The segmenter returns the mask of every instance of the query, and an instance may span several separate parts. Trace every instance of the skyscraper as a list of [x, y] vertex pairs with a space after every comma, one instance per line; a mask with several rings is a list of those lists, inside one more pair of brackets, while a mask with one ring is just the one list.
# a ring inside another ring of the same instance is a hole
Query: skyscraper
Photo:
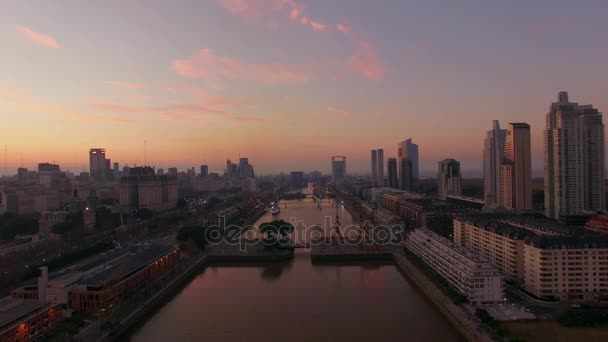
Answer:
[[461, 195], [461, 181], [460, 164], [457, 160], [453, 159], [445, 159], [439, 162], [438, 173], [438, 193], [440, 198], [444, 200], [446, 199], [447, 195]]
[[[413, 143], [411, 138], [410, 138], [398, 143], [398, 154], [397, 152], [398, 162], [399, 188], [406, 190], [415, 190], [419, 179], [419, 154], [418, 145]], [[403, 161], [403, 159], [407, 159], [409, 161]]]
[[371, 176], [373, 182], [375, 186], [382, 187], [384, 186], [384, 158], [383, 149], [379, 149], [375, 150], [371, 150], [372, 178]]
[[398, 169], [399, 173], [398, 176], [399, 188], [403, 190], [409, 191], [413, 191], [414, 189], [413, 169], [411, 160], [406, 158], [398, 158]]
[[558, 94], [558, 101], [551, 104], [549, 112], [546, 116], [546, 128], [544, 132], [545, 210], [546, 216], [557, 219], [562, 214], [579, 213], [583, 211], [597, 211], [606, 209], [605, 188], [605, 150], [604, 127], [601, 113], [591, 105], [581, 105], [569, 101], [567, 92], [563, 91]]
[[383, 149], [378, 149], [377, 152], [377, 162], [378, 160], [377, 167], [377, 185], [381, 187], [385, 186], [384, 185], [384, 154]]
[[532, 202], [531, 158], [531, 147], [530, 126], [525, 123], [510, 123], [507, 129], [507, 133], [504, 150], [504, 159], [501, 166], [500, 173], [500, 184], [499, 203], [501, 207], [512, 209], [525, 210], [533, 209]]
[[200, 175], [203, 177], [207, 177], [208, 175], [208, 165], [201, 165], [200, 168]]
[[395, 158], [388, 158], [387, 162], [388, 182], [388, 186], [392, 188], [398, 188], [397, 164], [397, 159]]
[[332, 175], [332, 181], [334, 182], [338, 182], [344, 179], [346, 175], [346, 157], [344, 156], [333, 156], [331, 157]]
[[106, 153], [105, 149], [101, 148], [94, 148], [89, 150], [90, 164], [90, 176], [99, 181], [104, 180], [111, 177], [110, 159], [106, 159]]
[[484, 141], [483, 160], [484, 192], [485, 205], [495, 207], [499, 205], [500, 183], [500, 171], [504, 158], [504, 148], [506, 141], [506, 135], [507, 133], [505, 129], [501, 129], [498, 120], [494, 120], [492, 129], [487, 131], [487, 135]]
[[377, 150], [371, 150], [371, 174], [372, 182], [375, 184], [377, 180], [377, 168], [378, 164], [377, 155]]

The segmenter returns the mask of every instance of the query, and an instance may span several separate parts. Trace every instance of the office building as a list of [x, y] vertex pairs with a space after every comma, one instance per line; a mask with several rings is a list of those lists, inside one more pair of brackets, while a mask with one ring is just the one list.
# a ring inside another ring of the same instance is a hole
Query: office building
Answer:
[[113, 174], [115, 178], [117, 178], [121, 176], [120, 171], [120, 167], [118, 162], [114, 162], [113, 165]]
[[248, 158], [240, 158], [239, 161], [238, 168], [237, 172], [240, 179], [253, 178], [255, 177], [253, 166], [249, 163]]
[[397, 164], [397, 159], [395, 158], [388, 158], [387, 162], [388, 182], [388, 186], [391, 188], [398, 188]]
[[374, 185], [379, 186], [375, 183], [377, 183], [378, 171], [378, 167], [377, 150], [371, 150], [371, 178]]
[[399, 143], [398, 146], [397, 156], [398, 160], [398, 165], [399, 187], [404, 190], [413, 191], [417, 188], [417, 184], [419, 179], [419, 152], [418, 145], [413, 143], [411, 137]]
[[374, 186], [380, 187], [384, 187], [384, 154], [383, 149], [371, 150], [372, 175], [371, 176]]
[[169, 168], [168, 169], [167, 174], [168, 176], [172, 176], [176, 177], [178, 173], [178, 171], [176, 167], [171, 167]]
[[106, 158], [106, 153], [105, 149], [101, 148], [94, 148], [89, 150], [90, 168], [90, 176], [98, 181], [102, 181], [107, 180], [111, 178], [112, 174], [110, 166], [111, 160]]
[[398, 158], [398, 169], [399, 173], [398, 175], [399, 189], [407, 191], [414, 191], [413, 165], [411, 160], [406, 158]]
[[457, 160], [453, 159], [446, 159], [440, 162], [439, 161], [438, 176], [438, 194], [440, 199], [445, 200], [448, 195], [462, 195], [461, 184], [461, 179], [460, 164]]
[[605, 174], [605, 150], [604, 127], [601, 113], [591, 105], [581, 105], [569, 101], [567, 92], [563, 91], [558, 94], [558, 101], [551, 104], [549, 112], [546, 116], [546, 128], [544, 132], [544, 153], [545, 213], [547, 217], [559, 219], [561, 215], [574, 214], [589, 211], [606, 211]]
[[332, 178], [332, 182], [338, 182], [343, 180], [346, 176], [346, 157], [344, 156], [332, 156], [331, 158]]
[[38, 169], [39, 183], [43, 186], [47, 188], [51, 188], [52, 186], [53, 180], [60, 176], [61, 172], [59, 165], [47, 163], [38, 163]]
[[208, 175], [208, 165], [201, 165], [200, 168], [200, 176], [203, 177], [207, 177]]
[[504, 301], [504, 286], [503, 278], [499, 271], [486, 260], [478, 255], [456, 245], [451, 241], [427, 229], [419, 228], [409, 234], [406, 243], [407, 249], [423, 260], [454, 287], [458, 292], [466, 296], [471, 303], [478, 304], [500, 303]]
[[144, 208], [156, 212], [175, 208], [177, 201], [177, 179], [173, 176], [161, 176], [155, 175], [154, 168], [146, 166], [147, 167], [135, 167], [130, 169], [129, 175], [121, 178], [120, 183], [120, 201], [121, 209], [126, 212]]

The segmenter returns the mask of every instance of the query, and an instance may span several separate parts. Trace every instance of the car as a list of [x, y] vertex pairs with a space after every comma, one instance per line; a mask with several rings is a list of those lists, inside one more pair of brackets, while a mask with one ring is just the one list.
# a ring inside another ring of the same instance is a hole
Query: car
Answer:
[[570, 307], [573, 308], [577, 308], [575, 309], [581, 308], [581, 305], [579, 304], [573, 303], [575, 304], [571, 304]]

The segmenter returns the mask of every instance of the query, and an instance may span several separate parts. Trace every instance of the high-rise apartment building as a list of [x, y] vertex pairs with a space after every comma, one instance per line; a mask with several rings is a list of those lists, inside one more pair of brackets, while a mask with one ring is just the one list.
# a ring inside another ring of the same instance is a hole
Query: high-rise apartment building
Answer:
[[398, 161], [399, 188], [410, 191], [415, 190], [419, 179], [419, 152], [418, 145], [413, 143], [411, 137], [399, 143], [398, 147], [397, 155]]
[[442, 200], [446, 200], [448, 195], [462, 195], [462, 190], [461, 179], [460, 164], [457, 160], [453, 159], [446, 159], [439, 162], [438, 173], [438, 192], [439, 196]]
[[331, 158], [332, 176], [332, 181], [334, 182], [338, 182], [344, 179], [346, 175], [346, 157], [344, 156], [332, 156]]
[[372, 175], [372, 180], [375, 186], [382, 187], [384, 186], [384, 156], [383, 149], [371, 150]]
[[397, 159], [395, 158], [388, 158], [387, 162], [388, 182], [388, 186], [391, 188], [398, 188], [397, 164]]
[[500, 168], [499, 197], [499, 205], [504, 208], [510, 209], [525, 210], [533, 209], [532, 202], [531, 158], [531, 145], [530, 126], [525, 123], [510, 123], [507, 129], [507, 133], [504, 148], [503, 162]]
[[545, 212], [546, 216], [557, 219], [562, 214], [572, 214], [587, 211], [601, 211], [606, 209], [605, 186], [605, 149], [604, 126], [601, 113], [591, 105], [581, 105], [569, 101], [567, 92], [563, 91], [558, 94], [558, 101], [551, 104], [549, 112], [546, 116], [546, 128], [544, 134], [544, 156]]
[[501, 129], [498, 120], [494, 120], [492, 130], [488, 131], [484, 143], [483, 159], [484, 185], [484, 200], [486, 205], [492, 207], [500, 207], [510, 209], [527, 210], [532, 209], [531, 168], [531, 157], [530, 126], [525, 123], [510, 123], [507, 129]]
[[500, 183], [500, 171], [504, 158], [504, 146], [506, 142], [506, 135], [507, 133], [505, 129], [501, 129], [498, 120], [494, 120], [492, 129], [487, 131], [487, 135], [484, 141], [483, 160], [484, 192], [484, 200], [486, 205], [495, 207], [499, 205]]

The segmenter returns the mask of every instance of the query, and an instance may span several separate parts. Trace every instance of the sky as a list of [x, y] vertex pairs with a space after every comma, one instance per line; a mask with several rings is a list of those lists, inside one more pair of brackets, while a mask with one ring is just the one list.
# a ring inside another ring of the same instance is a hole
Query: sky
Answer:
[[0, 145], [6, 145], [9, 171], [21, 165], [34, 169], [38, 162], [57, 162], [65, 169], [79, 171], [88, 168], [88, 148], [105, 147], [109, 158], [124, 165], [152, 164], [160, 168], [197, 166], [204, 163], [221, 172], [227, 158], [248, 157], [258, 174], [317, 170], [329, 172], [331, 155], [347, 155], [347, 170], [353, 173], [370, 173], [370, 149], [384, 148], [385, 158], [396, 156], [397, 142], [410, 138], [419, 145], [421, 175], [434, 175], [439, 160], [450, 157], [460, 160], [465, 177], [481, 174], [483, 138], [495, 118], [504, 126], [509, 122], [526, 122], [531, 125], [533, 168], [542, 175], [542, 134], [546, 112], [560, 90], [569, 91], [571, 101], [593, 105], [604, 112], [608, 106], [608, 1], [408, 0], [369, 1], [365, 0], [119, 0], [92, 1], [68, 0], [46, 1], [0, 0]]

